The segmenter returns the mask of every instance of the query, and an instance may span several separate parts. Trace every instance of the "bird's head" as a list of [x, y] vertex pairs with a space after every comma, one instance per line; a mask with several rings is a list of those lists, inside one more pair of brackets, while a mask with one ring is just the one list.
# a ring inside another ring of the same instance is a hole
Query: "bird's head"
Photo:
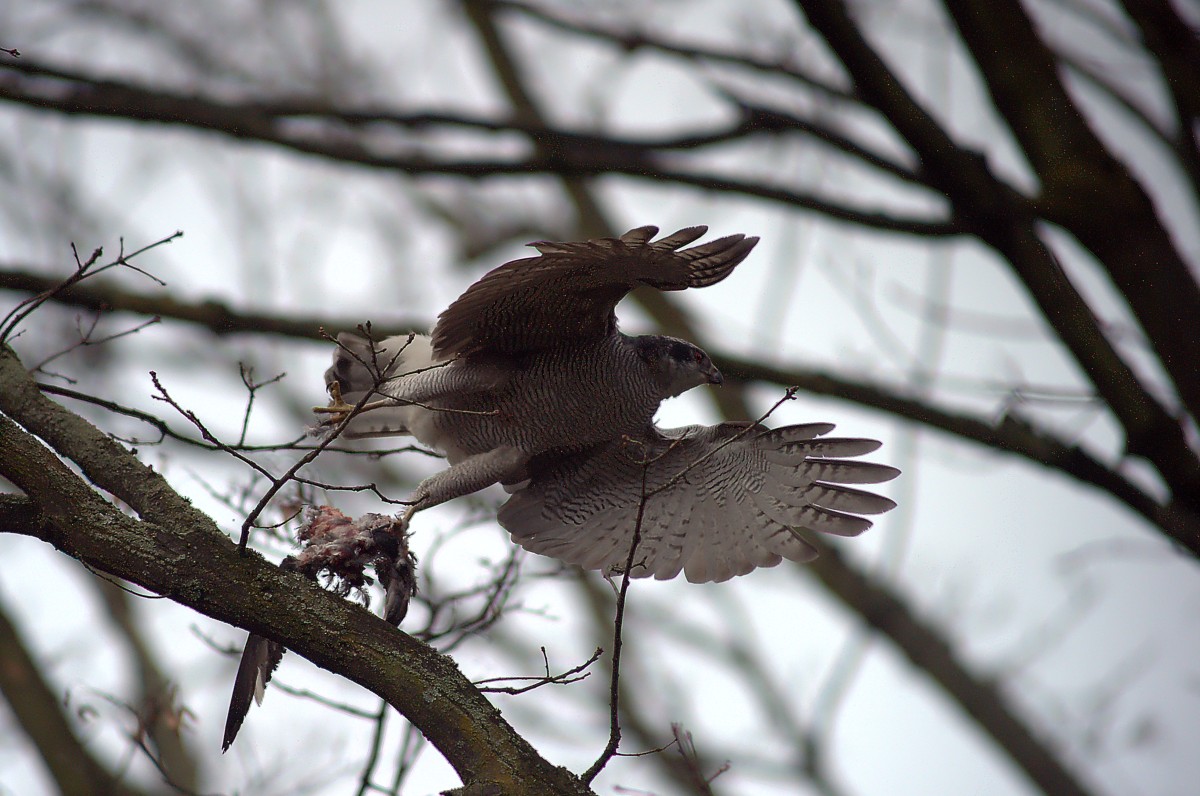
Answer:
[[664, 397], [675, 397], [694, 387], [706, 384], [721, 385], [724, 378], [704, 351], [691, 343], [675, 338], [663, 336], [642, 336], [635, 339], [635, 347], [640, 357], [645, 361], [663, 389]]

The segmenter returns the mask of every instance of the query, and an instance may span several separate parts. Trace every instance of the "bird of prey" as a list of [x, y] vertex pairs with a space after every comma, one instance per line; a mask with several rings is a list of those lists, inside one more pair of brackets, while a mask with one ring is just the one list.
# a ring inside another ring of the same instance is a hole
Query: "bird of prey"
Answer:
[[[834, 425], [820, 422], [772, 429], [750, 421], [660, 430], [652, 420], [661, 402], [700, 385], [723, 383], [708, 354], [689, 342], [666, 336], [627, 336], [618, 330], [614, 308], [629, 291], [644, 284], [664, 291], [709, 286], [724, 279], [752, 250], [758, 238], [732, 235], [686, 249], [708, 231], [699, 225], [653, 241], [658, 228], [646, 225], [616, 237], [566, 243], [534, 242], [539, 256], [509, 262], [485, 275], [439, 316], [431, 336], [398, 336], [379, 341], [341, 333], [325, 380], [333, 401], [319, 427], [354, 437], [408, 435], [446, 455], [451, 467], [419, 483], [405, 512], [394, 519], [371, 515], [353, 521], [328, 506], [311, 512], [300, 532], [307, 549], [284, 566], [314, 578], [323, 573], [340, 577], [344, 592], [363, 583], [362, 567], [370, 564], [387, 588], [386, 618], [398, 624], [415, 589], [412, 558], [403, 545], [409, 520], [418, 511], [500, 482], [511, 494], [497, 519], [525, 549], [603, 573], [666, 579], [682, 573], [692, 582], [721, 581], [787, 560], [808, 561], [818, 553], [805, 534], [857, 535], [872, 525], [865, 517], [894, 508], [893, 501], [848, 485], [887, 482], [900, 472], [886, 465], [852, 460], [879, 447], [875, 440], [825, 437]], [[229, 749], [253, 699], [257, 700], [283, 654], [282, 645], [251, 633], [235, 681], [222, 748]]]
[[445, 455], [451, 467], [418, 484], [400, 521], [403, 528], [416, 512], [500, 482], [511, 494], [497, 517], [514, 541], [529, 550], [588, 569], [668, 580], [681, 572], [692, 582], [722, 581], [784, 560], [808, 561], [818, 552], [804, 536], [811, 531], [853, 537], [872, 525], [864, 517], [893, 509], [894, 501], [850, 486], [887, 482], [900, 472], [886, 465], [851, 460], [880, 447], [874, 440], [825, 437], [834, 425], [818, 423], [770, 429], [749, 421], [661, 430], [652, 420], [661, 402], [702, 384], [722, 384], [722, 376], [704, 351], [686, 341], [659, 335], [631, 336], [619, 332], [614, 308], [631, 289], [644, 285], [669, 291], [713, 285], [725, 278], [751, 251], [759, 239], [735, 234], [685, 249], [708, 231], [704, 226], [690, 227], [653, 241], [658, 228], [645, 225], [616, 238], [531, 244], [540, 255], [506, 263], [485, 275], [441, 314], [430, 336], [400, 336], [378, 341], [342, 333], [325, 379], [334, 401], [325, 428], [347, 418], [350, 404], [362, 404], [342, 430], [352, 436], [410, 435]]

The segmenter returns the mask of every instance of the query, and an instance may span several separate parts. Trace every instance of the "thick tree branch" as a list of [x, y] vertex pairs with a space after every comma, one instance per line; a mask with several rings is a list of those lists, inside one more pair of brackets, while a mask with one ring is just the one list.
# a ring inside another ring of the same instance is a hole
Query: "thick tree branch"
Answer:
[[1200, 317], [1200, 286], [1159, 220], [1150, 197], [1120, 160], [1110, 153], [1077, 106], [1061, 80], [1054, 54], [1038, 35], [1031, 20], [1017, 0], [962, 0], [944, 4], [981, 72], [989, 94], [1042, 182], [1042, 195], [1036, 204], [1045, 217], [1067, 229], [1092, 252], [1128, 303], [1191, 414], [1200, 418], [1200, 335], [1178, 333]]
[[1048, 796], [1087, 796], [1093, 792], [1071, 772], [1053, 753], [1048, 739], [1038, 738], [1019, 717], [998, 687], [971, 674], [959, 659], [947, 638], [918, 617], [899, 597], [848, 564], [836, 549], [822, 544], [820, 557], [805, 566], [845, 605], [863, 618], [872, 629], [890, 639], [916, 667], [936, 681], [977, 725], [997, 742], [1035, 785]]
[[1194, 191], [1200, 200], [1200, 138], [1196, 131], [1200, 121], [1200, 40], [1194, 28], [1187, 23], [1168, 0], [1123, 0], [1122, 5], [1130, 18], [1136, 24], [1146, 48], [1156, 59], [1175, 108], [1177, 152], [1184, 170], [1188, 175]]
[[928, 179], [944, 191], [964, 225], [1008, 260], [1041, 312], [1125, 429], [1128, 452], [1144, 457], [1154, 465], [1177, 498], [1200, 513], [1200, 460], [1189, 446], [1180, 422], [1149, 392], [1105, 336], [1096, 316], [1037, 232], [1037, 213], [1030, 203], [990, 173], [984, 159], [960, 147], [907, 90], [851, 20], [842, 0], [797, 0], [812, 25], [820, 32], [849, 72], [860, 95], [888, 119], [919, 156]]
[[[14, 356], [7, 349], [0, 354], [0, 445], [5, 452], [0, 472], [27, 493], [44, 516], [42, 523], [5, 529], [38, 537], [96, 568], [138, 584], [207, 615], [276, 640], [320, 666], [340, 674], [381, 696], [416, 725], [469, 785], [496, 784], [502, 794], [590, 794], [569, 771], [550, 765], [506, 722], [449, 659], [360, 608], [315, 586], [304, 578], [278, 570], [256, 555], [240, 556], [228, 536], [171, 490], [163, 479], [94, 427], [40, 395]], [[27, 431], [35, 429], [44, 442], [77, 464], [92, 482], [120, 496], [129, 495], [142, 520], [127, 515], [100, 496]], [[354, 654], [348, 654], [345, 638], [354, 638]], [[106, 460], [106, 473], [95, 469]]]

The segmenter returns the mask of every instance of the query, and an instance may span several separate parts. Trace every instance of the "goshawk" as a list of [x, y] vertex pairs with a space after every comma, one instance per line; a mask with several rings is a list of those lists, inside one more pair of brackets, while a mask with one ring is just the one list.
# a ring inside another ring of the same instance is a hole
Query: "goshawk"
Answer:
[[[707, 353], [683, 340], [662, 336], [628, 336], [618, 331], [614, 307], [630, 290], [643, 284], [665, 291], [712, 285], [726, 277], [751, 251], [758, 239], [735, 234], [689, 248], [708, 228], [690, 227], [653, 242], [657, 229], [647, 225], [617, 237], [570, 243], [535, 242], [540, 255], [507, 263], [485, 275], [440, 315], [431, 336], [400, 336], [378, 341], [342, 333], [325, 381], [334, 400], [321, 426], [353, 436], [409, 435], [444, 454], [452, 466], [417, 485], [408, 509], [397, 520], [372, 514], [353, 521], [328, 506], [311, 512], [301, 533], [307, 549], [284, 566], [313, 578], [325, 573], [339, 578], [345, 592], [363, 583], [362, 568], [370, 564], [387, 587], [386, 618], [399, 624], [415, 587], [412, 557], [402, 543], [413, 513], [500, 482], [512, 494], [499, 511], [499, 521], [525, 549], [589, 569], [667, 580], [683, 572], [690, 582], [720, 581], [786, 560], [807, 561], [818, 552], [804, 537], [813, 531], [853, 537], [872, 525], [863, 516], [893, 509], [892, 500], [846, 485], [883, 483], [899, 474], [893, 466], [850, 460], [880, 447], [875, 440], [825, 437], [834, 425], [822, 422], [771, 429], [750, 421], [660, 430], [652, 420], [661, 402], [699, 385], [723, 382]], [[229, 748], [253, 699], [259, 699], [283, 653], [282, 645], [251, 633], [235, 681], [222, 748]]]
[[689, 342], [659, 335], [629, 336], [619, 332], [614, 308], [629, 291], [644, 284], [664, 291], [709, 286], [725, 278], [751, 251], [759, 239], [736, 234], [689, 248], [708, 228], [692, 226], [655, 241], [656, 227], [646, 225], [616, 238], [532, 244], [539, 256], [512, 261], [486, 274], [440, 315], [431, 336], [400, 336], [374, 342], [352, 334], [340, 334], [326, 384], [347, 405], [377, 395], [344, 429], [351, 436], [409, 435], [444, 454], [452, 466], [418, 484], [402, 522], [421, 510], [500, 482], [512, 495], [499, 511], [499, 522], [523, 548], [582, 567], [615, 574], [628, 568], [631, 577], [673, 578], [681, 572], [692, 582], [720, 581], [786, 560], [807, 561], [818, 552], [803, 536], [808, 531], [854, 537], [872, 525], [860, 515], [883, 513], [896, 505], [889, 499], [845, 485], [887, 482], [900, 472], [886, 465], [848, 460], [879, 448], [874, 440], [824, 437], [834, 425], [818, 423], [771, 429], [747, 421], [661, 430], [652, 420], [661, 402], [702, 384], [720, 384], [723, 378], [706, 353]]

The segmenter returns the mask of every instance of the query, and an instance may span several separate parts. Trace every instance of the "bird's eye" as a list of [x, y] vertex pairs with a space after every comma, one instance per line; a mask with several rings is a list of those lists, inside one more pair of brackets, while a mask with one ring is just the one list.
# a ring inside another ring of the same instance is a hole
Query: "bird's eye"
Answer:
[[705, 356], [701, 351], [695, 350], [692, 356], [694, 362], [698, 364], [702, 363]]

